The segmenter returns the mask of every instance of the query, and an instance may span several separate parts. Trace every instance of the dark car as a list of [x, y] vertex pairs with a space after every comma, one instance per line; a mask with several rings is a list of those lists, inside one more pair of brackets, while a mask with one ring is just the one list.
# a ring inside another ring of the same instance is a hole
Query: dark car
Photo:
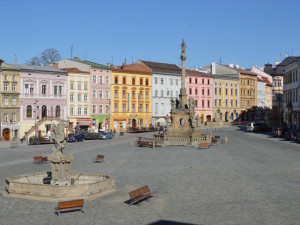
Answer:
[[94, 140], [98, 139], [98, 133], [94, 133], [84, 132], [84, 139], [87, 140]]
[[272, 131], [272, 128], [267, 126], [266, 124], [260, 124], [256, 126], [254, 126], [253, 131], [256, 132], [268, 132]]
[[295, 135], [294, 131], [290, 130], [287, 130], [284, 135], [284, 138], [287, 140], [293, 140], [293, 139]]
[[69, 135], [68, 140], [68, 142], [80, 142], [84, 140], [84, 135], [82, 132], [81, 134], [73, 135]]
[[112, 139], [113, 137], [113, 133], [109, 132], [106, 132], [102, 133], [99, 137], [99, 139], [106, 139], [104, 140], [108, 139]]

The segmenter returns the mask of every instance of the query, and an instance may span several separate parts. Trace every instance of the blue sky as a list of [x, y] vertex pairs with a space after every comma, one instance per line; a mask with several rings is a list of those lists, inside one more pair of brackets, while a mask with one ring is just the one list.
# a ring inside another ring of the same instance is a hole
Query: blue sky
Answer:
[[57, 49], [63, 58], [70, 58], [72, 44], [74, 47], [73, 56], [104, 64], [113, 60], [114, 65], [120, 65], [126, 58], [127, 64], [138, 59], [180, 64], [180, 45], [183, 37], [187, 46], [187, 67], [195, 67], [206, 66], [213, 61], [217, 62], [221, 60], [223, 64], [235, 63], [248, 68], [252, 65], [261, 66], [268, 62], [273, 63], [282, 60], [286, 54], [293, 55], [300, 55], [299, 39], [300, 35], [299, 23], [300, 1], [294, 0], [277, 1], [273, 0], [256, 0], [252, 1], [244, 0], [214, 0], [210, 1], [192, 0], [127, 0], [114, 0], [108, 1], [84, 0], [0, 0], [1, 13], [0, 52], [0, 57], [8, 63], [13, 63], [16, 54], [19, 65], [24, 63], [32, 57], [38, 55], [44, 50], [49, 47]]

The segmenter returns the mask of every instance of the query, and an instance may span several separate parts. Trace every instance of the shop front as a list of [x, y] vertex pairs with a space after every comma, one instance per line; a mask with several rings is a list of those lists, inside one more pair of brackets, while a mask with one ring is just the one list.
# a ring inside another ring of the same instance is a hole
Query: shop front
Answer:
[[96, 133], [100, 132], [100, 131], [104, 132], [105, 131], [110, 131], [110, 116], [108, 115], [93, 115], [92, 117], [91, 115], [92, 125], [92, 131]]
[[90, 129], [92, 125], [91, 122], [92, 124], [91, 118], [77, 118], [76, 121], [77, 121], [76, 128], [74, 129], [85, 130], [90, 130]]
[[114, 122], [113, 126], [113, 130], [118, 131], [123, 131], [127, 129], [127, 125], [126, 120], [125, 118], [116, 118], [112, 121]]
[[19, 122], [1, 122], [1, 132], [2, 138], [6, 141], [14, 140], [19, 138], [19, 134], [20, 124]]

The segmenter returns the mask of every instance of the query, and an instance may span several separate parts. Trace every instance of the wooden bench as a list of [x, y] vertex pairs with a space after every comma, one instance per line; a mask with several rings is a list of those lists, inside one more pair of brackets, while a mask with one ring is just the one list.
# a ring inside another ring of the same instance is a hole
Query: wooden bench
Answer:
[[153, 147], [153, 142], [151, 141], [138, 141], [137, 143], [139, 147]]
[[138, 206], [142, 200], [147, 199], [147, 201], [149, 201], [149, 197], [154, 195], [155, 193], [157, 198], [158, 196], [157, 191], [155, 191], [151, 192], [148, 186], [149, 185], [146, 185], [142, 187], [137, 189], [130, 192], [129, 193], [131, 200], [130, 204], [128, 205], [131, 205], [138, 202]]
[[101, 163], [101, 162], [105, 163], [104, 159], [104, 155], [97, 155], [97, 156], [93, 161], [96, 163]]
[[42, 160], [43, 156], [35, 156], [37, 157], [33, 157], [34, 162], [32, 163], [37, 164], [42, 164]]
[[210, 143], [205, 142], [203, 143], [199, 143], [199, 148], [204, 147], [210, 148], [208, 147], [210, 147]]
[[82, 208], [83, 208], [84, 200], [82, 199], [78, 199], [80, 200], [74, 200], [68, 201], [58, 202], [58, 207], [55, 208], [55, 214], [56, 212], [59, 217], [60, 213], [60, 212], [71, 211], [80, 210], [83, 214], [84, 212]]

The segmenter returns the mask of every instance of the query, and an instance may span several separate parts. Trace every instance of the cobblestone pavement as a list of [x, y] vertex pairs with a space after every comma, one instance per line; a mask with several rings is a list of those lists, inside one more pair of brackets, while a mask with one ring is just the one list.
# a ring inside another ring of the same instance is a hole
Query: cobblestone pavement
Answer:
[[[116, 179], [118, 192], [102, 198], [85, 202], [85, 213], [77, 212], [64, 213], [59, 217], [54, 214], [55, 203], [0, 197], [0, 224], [110, 224], [150, 224], [160, 220], [173, 221], [190, 224], [299, 224], [300, 218], [300, 168], [299, 164], [300, 152], [300, 145], [278, 139], [262, 134], [247, 133], [237, 128], [212, 131], [212, 135], [228, 136], [228, 144], [219, 144], [208, 149], [197, 149], [189, 147], [147, 148], [131, 147], [131, 141], [136, 140], [136, 136], [151, 137], [151, 133], [134, 135], [128, 134], [116, 137], [112, 140], [103, 140], [85, 141], [81, 143], [69, 143], [63, 152], [75, 154], [71, 171], [88, 173], [92, 172], [112, 175]], [[31, 146], [22, 145], [18, 148], [0, 148], [0, 189], [4, 189], [5, 177], [50, 170], [49, 165], [34, 165], [32, 156], [41, 155], [45, 156], [51, 153], [51, 145]], [[129, 206], [125, 203], [129, 198], [128, 192], [146, 184], [151, 188], [158, 191], [159, 198], [152, 197], [149, 202], [143, 202], [140, 207], [136, 206]], [[105, 163], [96, 164], [91, 161], [98, 154], [105, 154]]]

